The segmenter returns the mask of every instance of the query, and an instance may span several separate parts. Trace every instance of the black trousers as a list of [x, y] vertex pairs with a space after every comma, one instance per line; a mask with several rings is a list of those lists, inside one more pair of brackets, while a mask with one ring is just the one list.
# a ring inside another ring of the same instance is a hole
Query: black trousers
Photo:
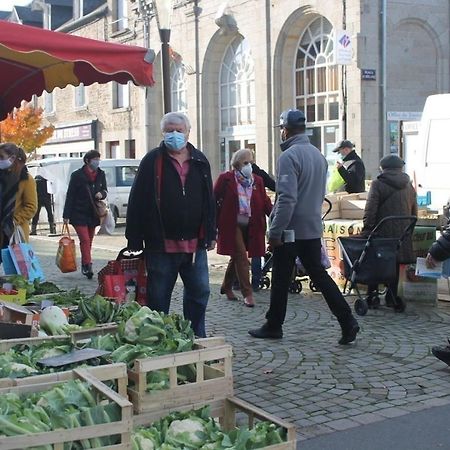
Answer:
[[271, 328], [280, 328], [285, 320], [289, 289], [296, 257], [299, 257], [310, 278], [313, 282], [320, 290], [328, 305], [331, 311], [343, 327], [350, 324], [353, 317], [349, 306], [343, 296], [338, 287], [321, 264], [321, 238], [309, 240], [297, 240], [293, 243], [288, 243], [275, 248], [273, 254], [272, 283], [270, 302], [270, 306], [266, 316], [268, 324]]
[[32, 220], [32, 227], [36, 227], [38, 223], [41, 209], [43, 206], [46, 210], [49, 224], [54, 224], [54, 217], [52, 207], [51, 195], [47, 195], [42, 197], [38, 197], [38, 206], [37, 211], [35, 215]]

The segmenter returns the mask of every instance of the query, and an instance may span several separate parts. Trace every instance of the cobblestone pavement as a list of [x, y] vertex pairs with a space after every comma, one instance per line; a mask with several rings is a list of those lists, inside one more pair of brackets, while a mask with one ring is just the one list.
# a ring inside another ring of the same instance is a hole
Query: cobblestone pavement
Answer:
[[[300, 440], [376, 422], [437, 406], [450, 404], [450, 384], [449, 369], [430, 354], [431, 345], [444, 343], [450, 330], [450, 307], [441, 302], [437, 308], [408, 305], [405, 314], [395, 314], [391, 309], [383, 308], [358, 319], [363, 329], [355, 344], [345, 347], [337, 345], [340, 329], [321, 296], [305, 289], [306, 293], [290, 295], [284, 338], [280, 341], [252, 339], [247, 333], [248, 329], [262, 324], [269, 299], [268, 290], [256, 293], [256, 307], [251, 309], [238, 302], [227, 301], [218, 293], [226, 259], [211, 254], [210, 262], [211, 296], [207, 317], [207, 327], [209, 335], [224, 335], [234, 348], [234, 360], [233, 365], [236, 395], [296, 425]], [[94, 292], [96, 285], [95, 279], [88, 282], [80, 273], [61, 274], [53, 264], [58, 238], [48, 238], [40, 236], [31, 240], [40, 258], [48, 279], [66, 288], [77, 286], [85, 292]], [[94, 243], [94, 270], [98, 271], [109, 259], [113, 259], [125, 242], [119, 228], [116, 236], [96, 237]], [[173, 299], [173, 309], [181, 310], [181, 284], [177, 284]]]

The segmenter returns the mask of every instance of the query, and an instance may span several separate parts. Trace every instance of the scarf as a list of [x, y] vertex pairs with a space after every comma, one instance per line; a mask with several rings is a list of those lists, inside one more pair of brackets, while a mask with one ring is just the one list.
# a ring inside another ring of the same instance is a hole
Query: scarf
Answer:
[[245, 177], [236, 169], [234, 172], [237, 184], [238, 200], [239, 210], [238, 214], [246, 216], [251, 217], [251, 209], [250, 205], [253, 188], [253, 177], [249, 179]]
[[9, 170], [0, 170], [0, 225], [1, 229], [0, 236], [0, 247], [3, 248], [9, 244], [9, 240], [14, 231], [14, 225], [13, 218], [19, 181], [19, 176], [18, 176]]

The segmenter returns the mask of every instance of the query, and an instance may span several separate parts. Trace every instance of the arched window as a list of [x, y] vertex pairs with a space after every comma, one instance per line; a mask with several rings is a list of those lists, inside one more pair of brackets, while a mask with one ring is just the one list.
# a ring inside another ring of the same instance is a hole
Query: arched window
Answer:
[[331, 23], [323, 17], [314, 20], [305, 31], [300, 39], [295, 66], [295, 96], [297, 108], [305, 111], [308, 123], [339, 120], [339, 103], [338, 72], [337, 66], [333, 62], [333, 31]]
[[237, 37], [229, 46], [225, 53], [224, 59], [222, 63], [220, 77], [220, 95], [221, 117], [221, 130], [226, 130], [227, 128], [245, 125], [250, 125], [255, 123], [255, 85], [254, 64], [250, 49], [247, 40], [241, 37]]
[[171, 93], [172, 111], [181, 112], [187, 115], [187, 99], [186, 76], [185, 67], [183, 63], [174, 62], [171, 66]]

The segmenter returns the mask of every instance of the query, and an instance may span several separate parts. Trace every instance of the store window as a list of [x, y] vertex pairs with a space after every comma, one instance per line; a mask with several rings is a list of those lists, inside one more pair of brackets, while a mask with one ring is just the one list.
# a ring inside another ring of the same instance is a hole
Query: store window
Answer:
[[114, 0], [113, 7], [113, 15], [112, 32], [119, 32], [128, 29], [128, 19], [127, 4], [127, 0]]
[[45, 115], [53, 114], [55, 111], [54, 104], [54, 100], [53, 91], [52, 93], [44, 92], [44, 111]]
[[178, 63], [172, 63], [171, 68], [171, 91], [172, 111], [181, 112], [187, 115], [187, 98], [186, 75], [185, 66], [180, 62]]
[[226, 51], [221, 67], [220, 80], [220, 96], [221, 130], [226, 130], [227, 128], [245, 125], [251, 125], [255, 123], [255, 81], [254, 64], [249, 45], [246, 39], [238, 36], [230, 45]]
[[297, 108], [305, 111], [308, 123], [339, 120], [339, 101], [338, 66], [333, 63], [333, 31], [331, 23], [323, 17], [314, 20], [305, 31], [300, 39], [295, 64], [295, 98]]
[[81, 85], [75, 87], [74, 97], [75, 103], [75, 107], [78, 108], [82, 108], [86, 106], [86, 102], [85, 87], [83, 83], [79, 84]]
[[120, 153], [120, 145], [119, 141], [108, 141], [110, 142], [106, 142], [105, 155], [106, 159], [117, 159]]
[[112, 83], [113, 95], [113, 109], [128, 108], [130, 103], [129, 102], [129, 83], [125, 84], [122, 84], [115, 82]]

